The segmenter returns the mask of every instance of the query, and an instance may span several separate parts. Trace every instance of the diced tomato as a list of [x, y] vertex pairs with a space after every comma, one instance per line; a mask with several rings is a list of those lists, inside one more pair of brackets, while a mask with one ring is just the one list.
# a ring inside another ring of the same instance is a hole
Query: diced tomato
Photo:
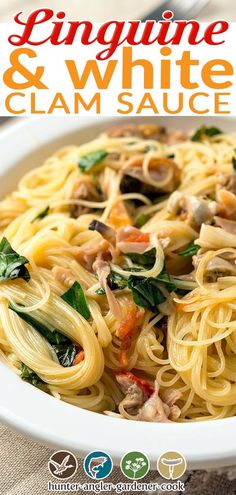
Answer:
[[132, 234], [123, 241], [129, 243], [134, 243], [138, 242], [143, 243], [141, 242], [145, 243], [150, 241], [150, 234], [148, 233], [137, 232]]
[[116, 333], [118, 337], [120, 340], [124, 340], [127, 336], [134, 332], [143, 314], [143, 311], [138, 309], [135, 305], [131, 305], [126, 308], [126, 314], [125, 318], [121, 321], [120, 325]]
[[151, 396], [154, 392], [155, 389], [154, 388], [149, 382], [143, 379], [141, 379], [129, 371], [118, 371], [115, 373], [117, 377], [122, 375], [127, 377], [130, 381], [134, 383], [138, 386], [149, 396]]
[[77, 353], [73, 361], [72, 367], [73, 366], [74, 366], [78, 364], [84, 360], [85, 356], [85, 355], [84, 351], [81, 351]]
[[120, 325], [116, 333], [117, 337], [121, 340], [121, 344], [120, 348], [119, 359], [120, 365], [123, 367], [127, 366], [128, 362], [128, 358], [127, 354], [132, 344], [133, 337], [137, 330], [140, 325], [140, 321], [144, 313], [144, 309], [139, 309], [133, 304], [126, 308], [126, 314], [125, 318], [121, 321]]

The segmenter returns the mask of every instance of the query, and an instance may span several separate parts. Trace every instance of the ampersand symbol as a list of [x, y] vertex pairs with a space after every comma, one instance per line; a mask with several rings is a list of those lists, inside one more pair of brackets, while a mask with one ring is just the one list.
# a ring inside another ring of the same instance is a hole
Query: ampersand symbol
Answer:
[[[31, 58], [38, 57], [35, 51], [31, 49], [27, 48], [21, 48], [15, 50], [11, 53], [10, 58], [11, 67], [4, 72], [3, 79], [5, 84], [9, 87], [13, 89], [25, 89], [33, 86], [39, 89], [49, 89], [41, 80], [44, 72], [44, 66], [37, 66], [35, 73], [30, 72], [19, 60], [20, 56], [24, 54]], [[14, 74], [17, 73], [24, 77], [26, 81], [24, 82], [14, 82]]]

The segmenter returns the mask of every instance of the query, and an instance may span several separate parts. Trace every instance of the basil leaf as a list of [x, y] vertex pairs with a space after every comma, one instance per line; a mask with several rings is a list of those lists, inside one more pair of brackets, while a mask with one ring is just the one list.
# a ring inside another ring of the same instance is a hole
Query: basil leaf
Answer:
[[175, 291], [177, 288], [177, 287], [174, 281], [172, 281], [170, 276], [164, 269], [159, 275], [155, 277], [155, 280], [157, 280], [162, 283], [165, 284], [166, 287], [169, 292]]
[[87, 320], [89, 319], [91, 315], [90, 312], [87, 301], [84, 294], [83, 290], [79, 282], [76, 281], [69, 290], [64, 293], [61, 297], [64, 300]]
[[185, 249], [185, 250], [179, 253], [178, 254], [185, 257], [191, 256], [191, 257], [197, 254], [197, 253], [200, 248], [201, 247], [193, 242]]
[[13, 311], [27, 323], [35, 329], [49, 342], [56, 353], [59, 361], [62, 366], [66, 367], [71, 366], [75, 357], [76, 353], [76, 347], [71, 341], [71, 340], [61, 333], [56, 330], [52, 331], [47, 328], [47, 327], [32, 316], [31, 314], [22, 312], [16, 310], [14, 306], [10, 302], [9, 308]]
[[44, 388], [46, 384], [41, 379], [35, 372], [26, 365], [23, 362], [21, 365], [21, 379], [30, 383], [36, 387], [40, 388]]
[[164, 302], [166, 298], [157, 285], [159, 283], [153, 278], [142, 278], [138, 277], [130, 276], [128, 280], [128, 286], [132, 293], [133, 301], [134, 299], [135, 304], [151, 311], [154, 312], [157, 310], [157, 306], [163, 302]]
[[134, 301], [137, 305], [156, 313], [157, 306], [166, 300], [166, 298], [160, 289], [158, 285], [160, 283], [164, 284], [169, 292], [176, 291], [176, 284], [171, 279], [168, 273], [164, 269], [158, 276], [149, 278], [129, 276], [128, 283], [128, 288], [131, 290]]
[[193, 135], [191, 138], [192, 141], [196, 142], [201, 141], [204, 136], [213, 137], [217, 135], [222, 133], [222, 132], [219, 128], [215, 127], [207, 127], [203, 125], [203, 126], [198, 129]]
[[41, 210], [38, 214], [31, 222], [32, 223], [33, 223], [37, 220], [39, 219], [43, 219], [46, 215], [47, 217], [50, 208], [48, 205], [45, 209]]
[[[129, 280], [118, 273], [113, 271], [111, 271], [108, 277], [108, 284], [111, 290], [122, 290], [126, 288]], [[137, 267], [126, 267], [128, 268], [124, 268], [124, 270], [133, 272], [137, 272], [142, 271], [142, 269]], [[101, 287], [96, 290], [97, 295], [105, 295], [105, 290]]]
[[137, 217], [135, 225], [137, 228], [141, 228], [142, 226], [146, 224], [149, 219], [148, 215], [145, 214], [141, 214]]
[[100, 151], [92, 152], [80, 158], [78, 164], [79, 167], [81, 172], [83, 172], [83, 173], [88, 171], [96, 165], [100, 163], [105, 159], [108, 154], [109, 153], [105, 150], [98, 150]]
[[53, 348], [57, 355], [57, 357], [60, 363], [63, 367], [70, 367], [73, 363], [74, 359], [76, 355], [76, 347], [75, 345], [71, 343], [70, 345], [66, 344], [62, 344], [52, 345]]
[[153, 248], [147, 251], [142, 254], [136, 253], [129, 253], [125, 254], [133, 261], [133, 263], [146, 267], [151, 267], [154, 265], [156, 257], [156, 248]]
[[30, 275], [28, 269], [23, 265], [29, 263], [28, 259], [23, 256], [19, 255], [16, 251], [14, 251], [7, 239], [4, 236], [0, 243], [0, 281], [10, 280], [12, 279], [21, 278], [28, 282], [30, 279]]
[[[152, 311], [155, 312], [157, 305], [161, 304], [166, 299], [164, 295], [158, 286], [158, 282], [164, 284], [169, 292], [176, 291], [176, 285], [167, 272], [164, 270], [156, 277], [149, 277], [149, 278], [129, 276], [128, 280], [121, 275], [113, 271], [109, 274], [108, 281], [109, 287], [113, 290], [121, 290], [127, 287], [131, 290], [134, 302], [139, 306], [143, 307]], [[99, 295], [105, 295], [105, 290], [101, 287], [95, 292]], [[142, 271], [137, 268], [133, 267], [134, 268], [127, 268], [128, 271]]]
[[[111, 270], [107, 280], [108, 282], [108, 286], [109, 286], [111, 290], [122, 290], [127, 287], [127, 279], [118, 273]], [[101, 287], [97, 289], [96, 292], [99, 295], [105, 295], [105, 289]]]
[[121, 290], [127, 287], [127, 279], [118, 273], [111, 271], [108, 277], [108, 284], [112, 291], [113, 290]]
[[50, 330], [43, 324], [36, 319], [29, 313], [22, 312], [18, 310], [10, 303], [9, 308], [13, 311], [27, 323], [33, 327], [35, 329], [52, 345], [64, 343], [70, 344], [71, 341], [64, 335], [56, 330], [52, 331]]

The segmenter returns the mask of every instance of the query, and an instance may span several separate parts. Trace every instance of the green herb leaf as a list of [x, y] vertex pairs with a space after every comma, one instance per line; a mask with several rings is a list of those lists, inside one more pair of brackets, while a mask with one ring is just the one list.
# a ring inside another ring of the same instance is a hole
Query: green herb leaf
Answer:
[[98, 150], [100, 151], [92, 152], [80, 158], [78, 164], [81, 172], [86, 172], [93, 168], [96, 165], [100, 163], [105, 159], [108, 154], [109, 153], [105, 150]]
[[48, 205], [45, 209], [41, 210], [38, 214], [31, 222], [32, 223], [33, 223], [37, 220], [39, 219], [43, 219], [46, 215], [47, 217], [50, 208]]
[[62, 344], [52, 345], [53, 348], [57, 355], [58, 359], [60, 363], [63, 367], [70, 367], [73, 363], [74, 359], [76, 355], [76, 347], [75, 345], [71, 343], [70, 345], [66, 344]]
[[169, 292], [175, 291], [177, 287], [175, 283], [171, 278], [167, 272], [164, 269], [158, 276], [149, 278], [129, 276], [128, 283], [128, 288], [131, 290], [134, 301], [137, 305], [156, 313], [157, 306], [166, 300], [166, 298], [159, 287], [159, 283], [164, 284]]
[[101, 287], [99, 288], [95, 291], [97, 293], [95, 294], [101, 295], [105, 295], [105, 289]]
[[126, 255], [131, 259], [133, 263], [146, 267], [151, 267], [154, 265], [156, 257], [156, 248], [153, 248], [147, 251], [142, 254], [136, 253], [127, 253]]
[[15, 309], [15, 308], [10, 302], [9, 308], [13, 311], [27, 323], [33, 327], [36, 330], [49, 342], [56, 353], [59, 361], [62, 366], [66, 367], [71, 365], [73, 361], [76, 354], [76, 345], [72, 344], [71, 340], [61, 333], [56, 330], [52, 331], [50, 330], [43, 324], [36, 319], [29, 313], [25, 313]]
[[127, 287], [127, 279], [118, 273], [111, 271], [108, 278], [108, 284], [112, 291], [113, 290], [121, 290]]
[[232, 161], [234, 171], [236, 171], [236, 158], [234, 157], [233, 156]]
[[64, 335], [56, 330], [51, 331], [43, 324], [33, 317], [31, 313], [27, 313], [17, 310], [10, 302], [9, 307], [12, 311], [13, 311], [27, 323], [33, 327], [35, 329], [52, 345], [64, 343], [66, 343], [70, 344], [71, 341]]
[[[108, 284], [111, 290], [122, 290], [127, 287], [127, 279], [118, 273], [115, 272], [111, 270], [107, 280], [108, 282]], [[97, 289], [96, 292], [99, 295], [105, 295], [105, 289], [104, 289], [101, 287]]]
[[145, 278], [130, 276], [128, 280], [128, 286], [131, 291], [134, 302], [139, 306], [149, 310], [156, 313], [157, 306], [165, 301], [165, 297], [158, 286], [158, 281], [153, 278]]
[[164, 269], [159, 275], [155, 277], [155, 279], [164, 284], [169, 292], [175, 291], [177, 287], [174, 281], [172, 281], [170, 276]]
[[29, 263], [28, 259], [23, 256], [19, 255], [16, 251], [14, 251], [7, 239], [4, 236], [0, 243], [0, 281], [10, 280], [12, 279], [21, 278], [26, 281], [30, 281], [30, 275], [28, 269], [23, 265]]
[[135, 225], [137, 228], [141, 228], [142, 226], [146, 224], [149, 218], [146, 214], [141, 214], [137, 217]]
[[[169, 292], [176, 291], [176, 285], [167, 272], [164, 270], [156, 277], [145, 278], [143, 277], [135, 277], [130, 275], [128, 279], [113, 271], [109, 274], [108, 281], [109, 287], [113, 290], [121, 290], [127, 287], [131, 290], [134, 302], [140, 306], [155, 312], [156, 310], [156, 306], [166, 299], [157, 284], [160, 283], [164, 284]], [[136, 267], [128, 268], [123, 270], [138, 272], [143, 270]], [[99, 295], [105, 295], [105, 290], [101, 287], [95, 291]]]
[[213, 137], [217, 135], [222, 133], [222, 132], [219, 128], [215, 127], [207, 127], [203, 125], [203, 126], [198, 129], [193, 135], [191, 138], [191, 140], [196, 142], [201, 141], [204, 136]]
[[89, 319], [91, 315], [90, 312], [87, 301], [84, 294], [83, 290], [79, 282], [76, 281], [69, 290], [64, 293], [61, 297], [64, 301], [65, 301], [71, 306], [87, 320]]
[[191, 257], [197, 254], [197, 253], [200, 248], [201, 247], [193, 242], [185, 249], [185, 250], [179, 253], [178, 254], [185, 257], [191, 256]]
[[21, 365], [21, 379], [30, 383], [36, 387], [40, 388], [44, 388], [46, 384], [40, 378], [35, 372], [26, 365], [23, 362]]

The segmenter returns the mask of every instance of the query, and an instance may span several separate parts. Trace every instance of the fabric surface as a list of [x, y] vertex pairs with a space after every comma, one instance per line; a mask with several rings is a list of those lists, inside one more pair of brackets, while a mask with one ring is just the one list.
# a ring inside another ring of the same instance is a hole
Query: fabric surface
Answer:
[[[47, 482], [52, 479], [47, 468], [47, 463], [52, 452], [51, 450], [19, 435], [0, 424], [0, 495], [41, 495], [48, 494], [47, 487]], [[15, 13], [23, 10], [25, 14], [36, 8], [49, 7], [59, 10], [66, 10], [70, 18], [90, 18], [98, 21], [102, 21], [112, 18], [139, 18], [142, 14], [146, 13], [160, 3], [156, 0], [104, 0], [67, 0], [66, 3], [62, 0], [0, 0], [0, 15], [1, 21], [11, 21]], [[183, 478], [185, 485], [185, 495], [236, 495], [236, 470], [234, 468], [213, 473], [208, 473], [201, 471], [187, 472]], [[199, 18], [206, 21], [218, 18], [225, 18], [232, 21], [236, 21], [236, 5], [235, 0], [212, 0], [202, 11]], [[108, 480], [114, 483], [127, 480], [122, 475], [119, 469], [115, 468]], [[88, 482], [87, 478], [83, 471], [82, 462], [79, 462], [78, 474], [73, 478], [73, 482]], [[156, 472], [151, 472], [144, 481], [161, 481]]]

